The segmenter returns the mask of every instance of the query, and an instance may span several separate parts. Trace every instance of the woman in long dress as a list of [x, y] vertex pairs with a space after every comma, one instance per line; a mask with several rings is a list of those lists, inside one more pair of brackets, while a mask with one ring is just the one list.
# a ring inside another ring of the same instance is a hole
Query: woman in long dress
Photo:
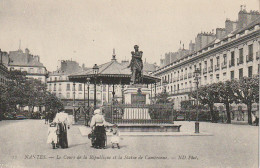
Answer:
[[58, 124], [58, 128], [57, 132], [58, 136], [58, 140], [57, 147], [61, 146], [59, 147], [64, 148], [68, 148], [68, 141], [67, 134], [67, 130], [70, 129], [71, 122], [67, 113], [63, 112], [60, 112], [56, 114], [56, 118], [55, 116], [53, 123], [54, 122]]
[[106, 137], [106, 133], [105, 128], [106, 122], [103, 115], [102, 116], [101, 111], [100, 109], [96, 109], [94, 112], [94, 116], [92, 118], [90, 125], [91, 128], [94, 129], [94, 136], [93, 147], [96, 148], [105, 148]]

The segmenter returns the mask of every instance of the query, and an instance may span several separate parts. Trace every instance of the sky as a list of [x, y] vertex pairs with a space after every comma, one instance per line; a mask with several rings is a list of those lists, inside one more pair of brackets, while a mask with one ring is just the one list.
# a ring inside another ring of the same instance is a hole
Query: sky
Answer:
[[21, 49], [29, 48], [31, 54], [40, 56], [40, 61], [46, 66], [47, 70], [52, 71], [56, 70], [59, 65], [61, 60], [74, 60], [88, 67], [93, 67], [94, 64], [101, 64], [111, 60], [113, 48], [115, 48], [116, 54], [116, 58], [120, 61], [125, 59], [130, 60], [132, 51], [135, 44], [139, 45], [139, 49], [143, 51], [143, 59], [150, 63], [159, 63], [160, 58], [167, 52], [176, 52], [180, 47], [180, 40], [187, 49], [190, 41], [195, 39], [196, 35], [201, 32], [210, 32], [214, 29], [218, 28], [223, 28], [226, 18], [233, 20], [237, 20], [238, 13], [240, 9], [240, 5], [246, 5], [247, 10], [259, 10], [259, 0], [162, 0], [66, 0], [0, 0], [0, 48], [4, 51], [16, 51], [19, 47], [19, 40], [21, 40]]

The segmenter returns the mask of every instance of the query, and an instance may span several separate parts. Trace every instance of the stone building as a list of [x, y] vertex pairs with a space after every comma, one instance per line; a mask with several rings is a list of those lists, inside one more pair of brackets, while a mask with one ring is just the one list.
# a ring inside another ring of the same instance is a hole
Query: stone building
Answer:
[[8, 54], [6, 52], [2, 52], [0, 49], [0, 85], [2, 84], [6, 84], [6, 83], [8, 80], [8, 76], [9, 72], [7, 67], [3, 60], [4, 59], [3, 56]]
[[[64, 105], [66, 111], [68, 112], [72, 112], [73, 108], [73, 103], [74, 105], [75, 106], [79, 106], [83, 105], [84, 93], [83, 94], [84, 85], [79, 83], [74, 83], [69, 81], [68, 77], [70, 74], [82, 72], [88, 69], [89, 68], [85, 68], [84, 63], [81, 67], [76, 61], [68, 60], [62, 60], [60, 66], [57, 70], [50, 73], [49, 72], [49, 77], [47, 80], [47, 87], [50, 92], [54, 94], [59, 98], [60, 98]], [[93, 103], [94, 91], [93, 86], [90, 86], [90, 101], [92, 105]], [[98, 89], [98, 98], [100, 101], [100, 89]], [[85, 93], [87, 98], [87, 87], [85, 87], [86, 92]]]
[[[244, 28], [234, 30], [226, 36], [220, 39], [215, 39], [215, 40], [198, 51], [187, 55], [177, 60], [172, 63], [153, 72], [152, 74], [168, 82], [164, 87], [162, 82], [157, 84], [157, 93], [162, 92], [166, 86], [166, 90], [174, 100], [175, 104], [175, 109], [180, 109], [180, 102], [191, 99], [188, 95], [189, 92], [195, 89], [195, 83], [193, 73], [197, 67], [201, 70], [199, 85], [206, 85], [214, 82], [223, 81], [234, 79], [238, 79], [244, 76], [250, 77], [259, 74], [260, 67], [259, 63], [260, 23], [260, 16], [257, 19], [247, 24]], [[154, 87], [153, 92], [154, 94]]]
[[29, 49], [26, 48], [24, 53], [21, 49], [19, 49], [16, 51], [10, 51], [8, 55], [7, 53], [3, 55], [3, 60], [4, 64], [8, 67], [9, 70], [15, 70], [26, 71], [27, 73], [26, 77], [37, 79], [43, 82], [44, 83], [46, 83], [46, 81], [48, 74], [46, 67], [40, 62], [40, 57], [36, 55], [32, 55], [29, 50]]

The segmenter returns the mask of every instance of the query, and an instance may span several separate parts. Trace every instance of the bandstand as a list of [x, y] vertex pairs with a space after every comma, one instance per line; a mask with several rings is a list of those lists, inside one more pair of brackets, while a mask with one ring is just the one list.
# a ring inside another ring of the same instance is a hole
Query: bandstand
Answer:
[[[152, 94], [156, 95], [156, 83], [160, 82], [160, 79], [145, 73], [143, 71], [139, 74], [134, 72], [132, 67], [119, 63], [116, 59], [115, 51], [113, 53], [111, 61], [107, 63], [99, 65], [95, 64], [92, 69], [75, 74], [69, 75], [69, 80], [73, 82], [77, 82], [89, 85], [94, 85], [94, 108], [97, 108], [96, 99], [96, 85], [108, 86], [112, 86], [112, 100], [101, 104], [104, 110], [103, 110], [106, 121], [117, 124], [122, 131], [180, 131], [180, 126], [173, 126], [173, 121], [174, 113], [172, 104], [156, 104], [152, 100]], [[120, 85], [122, 93], [120, 98], [116, 97], [115, 92], [115, 86]], [[89, 109], [89, 102], [85, 104], [85, 92], [84, 94], [84, 108]], [[132, 60], [130, 65], [134, 63], [133, 59], [139, 52], [137, 49], [137, 54], [132, 52]], [[154, 85], [155, 93], [152, 93], [152, 85]], [[87, 110], [88, 115], [91, 115], [91, 111]], [[139, 76], [139, 80], [135, 80]]]

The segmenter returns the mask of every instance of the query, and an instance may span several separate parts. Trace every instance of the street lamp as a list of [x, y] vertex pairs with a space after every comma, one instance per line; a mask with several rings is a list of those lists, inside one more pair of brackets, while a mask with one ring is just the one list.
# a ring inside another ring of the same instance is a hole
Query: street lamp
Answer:
[[[85, 125], [88, 126], [88, 125], [87, 114], [89, 119], [89, 116], [90, 112], [89, 103], [89, 90], [90, 82], [90, 78], [87, 78], [87, 83], [88, 97], [88, 105], [87, 112], [85, 112]], [[84, 92], [85, 90], [85, 82], [84, 84]], [[84, 108], [85, 106], [85, 100], [84, 102]], [[85, 96], [85, 91], [84, 93], [84, 98]]]
[[196, 105], [196, 114], [197, 112], [196, 116], [195, 129], [195, 133], [199, 133], [199, 126], [198, 115], [199, 111], [198, 106], [198, 89], [199, 81], [200, 77], [199, 76], [201, 73], [200, 69], [198, 68], [197, 69], [196, 68], [194, 72], [195, 76], [195, 79], [194, 77], [195, 82], [193, 83], [196, 83], [196, 89], [197, 87], [196, 94], [196, 100], [197, 98]]
[[94, 109], [96, 109], [96, 81], [97, 75], [99, 71], [99, 68], [96, 63], [93, 67], [94, 81]]

